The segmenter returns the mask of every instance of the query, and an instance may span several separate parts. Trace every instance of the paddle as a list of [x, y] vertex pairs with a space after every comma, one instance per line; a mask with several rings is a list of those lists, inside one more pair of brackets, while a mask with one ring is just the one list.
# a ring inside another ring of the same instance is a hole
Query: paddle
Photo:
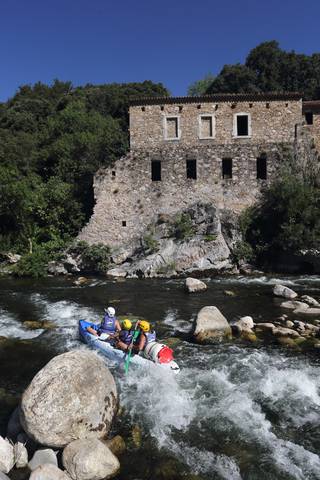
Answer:
[[137, 329], [139, 322], [140, 321], [136, 322], [134, 331], [132, 339], [129, 346], [128, 345], [128, 350], [127, 357], [125, 363], [124, 369], [126, 374], [128, 373], [129, 365], [132, 354], [132, 349], [134, 342], [138, 336], [139, 334], [139, 330], [137, 330]]

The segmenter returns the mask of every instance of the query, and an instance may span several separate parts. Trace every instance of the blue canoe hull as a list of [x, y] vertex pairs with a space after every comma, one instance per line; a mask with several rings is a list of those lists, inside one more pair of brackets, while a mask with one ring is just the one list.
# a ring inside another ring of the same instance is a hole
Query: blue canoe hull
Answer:
[[[124, 365], [126, 358], [126, 353], [111, 346], [108, 342], [101, 340], [96, 336], [92, 334], [87, 331], [87, 327], [91, 327], [97, 330], [98, 326], [92, 322], [88, 322], [84, 320], [79, 320], [79, 332], [81, 340], [85, 343], [98, 350], [109, 359], [114, 362], [120, 365]], [[178, 373], [179, 369], [178, 365], [173, 361], [167, 364], [159, 364], [154, 362], [139, 355], [133, 355], [130, 360], [130, 365], [134, 365], [141, 366], [145, 368], [151, 368], [158, 367]]]

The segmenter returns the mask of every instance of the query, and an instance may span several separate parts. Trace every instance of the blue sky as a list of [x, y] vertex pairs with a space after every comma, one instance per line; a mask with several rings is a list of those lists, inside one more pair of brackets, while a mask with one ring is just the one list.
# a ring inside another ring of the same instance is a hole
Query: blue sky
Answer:
[[173, 95], [185, 95], [188, 87], [193, 81], [203, 78], [208, 72], [217, 74], [225, 63], [243, 62], [250, 49], [263, 41], [275, 39], [279, 41], [281, 48], [308, 54], [320, 51], [319, 19], [320, 15], [320, 0], [270, 0], [266, 1], [256, 0], [117, 0], [0, 0], [0, 52], [1, 56], [0, 101], [4, 101], [13, 95], [21, 84], [34, 84], [38, 80], [50, 84], [54, 78], [71, 81], [74, 85], [151, 80], [164, 83]]

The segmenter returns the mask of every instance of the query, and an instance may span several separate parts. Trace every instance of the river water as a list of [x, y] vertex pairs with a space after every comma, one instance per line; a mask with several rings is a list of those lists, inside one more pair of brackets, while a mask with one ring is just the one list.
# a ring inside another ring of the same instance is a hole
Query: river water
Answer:
[[[122, 412], [114, 428], [114, 433], [120, 432], [127, 440], [127, 454], [121, 458], [122, 472], [117, 478], [123, 480], [168, 479], [263, 480], [320, 479], [320, 362], [316, 351], [299, 352], [264, 343], [250, 344], [237, 340], [210, 346], [201, 346], [191, 343], [189, 334], [198, 311], [205, 305], [216, 305], [230, 321], [249, 314], [256, 322], [274, 320], [281, 312], [279, 301], [272, 296], [272, 287], [276, 282], [288, 284], [298, 292], [320, 298], [320, 277], [273, 278], [261, 276], [247, 278], [241, 277], [205, 279], [209, 290], [200, 294], [189, 295], [184, 292], [184, 280], [138, 280], [116, 281], [92, 278], [87, 286], [75, 287], [72, 280], [51, 278], [39, 281], [8, 279], [0, 279], [0, 433], [4, 434], [7, 421], [22, 392], [37, 371], [55, 355], [76, 348], [89, 348], [80, 343], [77, 330], [78, 319], [83, 318], [98, 322], [105, 306], [112, 304], [120, 315], [148, 319], [156, 328], [160, 339], [175, 339], [175, 357], [181, 367], [181, 375], [173, 375], [154, 368], [149, 371], [140, 371], [133, 367], [127, 376], [111, 365], [120, 392]], [[23, 322], [31, 320], [51, 323], [56, 328], [31, 330], [24, 327]], [[235, 296], [226, 296], [225, 290], [232, 290]]]

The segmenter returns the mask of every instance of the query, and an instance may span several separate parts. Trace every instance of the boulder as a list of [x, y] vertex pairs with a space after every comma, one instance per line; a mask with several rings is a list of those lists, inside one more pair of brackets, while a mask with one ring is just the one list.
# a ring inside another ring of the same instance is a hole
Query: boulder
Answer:
[[301, 298], [302, 301], [306, 303], [310, 306], [315, 307], [320, 307], [320, 303], [315, 299], [314, 298], [307, 295], [303, 295]]
[[68, 273], [67, 269], [64, 267], [63, 263], [62, 263], [58, 261], [50, 261], [48, 264], [47, 268], [47, 272], [52, 275], [58, 276], [59, 275], [67, 275]]
[[272, 323], [259, 323], [257, 324], [256, 325], [256, 329], [265, 332], [272, 333], [275, 328], [276, 328], [274, 324]]
[[281, 308], [291, 309], [293, 310], [298, 309], [303, 310], [303, 311], [308, 309], [309, 307], [310, 306], [306, 303], [305, 303], [298, 301], [292, 300], [288, 300], [290, 301], [283, 302], [280, 304]]
[[199, 311], [197, 316], [195, 329], [193, 334], [196, 341], [200, 343], [214, 339], [219, 338], [231, 336], [231, 328], [226, 318], [222, 314], [217, 307], [213, 306], [206, 306]]
[[272, 332], [274, 336], [281, 337], [297, 338], [300, 337], [299, 333], [296, 331], [295, 330], [283, 327], [275, 327]]
[[112, 277], [121, 278], [125, 278], [127, 275], [127, 271], [121, 268], [112, 268], [107, 271], [107, 275]]
[[86, 439], [76, 440], [72, 442], [64, 449], [62, 458], [63, 464], [71, 478], [75, 480], [99, 480], [112, 478], [119, 471], [120, 467], [119, 461], [106, 445], [98, 439], [92, 438], [88, 438]]
[[75, 350], [55, 357], [36, 375], [22, 396], [20, 420], [25, 432], [34, 440], [42, 445], [57, 447], [63, 447], [73, 440], [86, 437], [92, 434], [97, 437], [102, 437], [108, 433], [118, 405], [118, 399], [115, 381], [104, 361], [94, 352], [82, 350]]
[[0, 472], [5, 473], [7, 473], [13, 468], [14, 464], [14, 453], [12, 444], [10, 443], [8, 439], [4, 439], [4, 438], [0, 436]]
[[81, 269], [78, 264], [78, 262], [80, 259], [80, 257], [74, 258], [72, 255], [68, 254], [67, 254], [63, 260], [63, 263], [64, 267], [67, 271], [68, 272], [74, 274], [78, 273], [82, 270]]
[[29, 461], [28, 466], [31, 471], [33, 471], [41, 465], [47, 464], [51, 464], [57, 466], [58, 466], [56, 454], [52, 449], [43, 449], [41, 450], [37, 450], [34, 454], [31, 460]]
[[295, 292], [291, 289], [285, 286], [281, 285], [275, 285], [273, 289], [273, 293], [276, 297], [277, 296], [289, 299], [293, 299], [297, 297], [298, 296], [296, 292]]
[[235, 324], [240, 327], [241, 331], [251, 332], [255, 325], [252, 317], [250, 316], [244, 316], [246, 317], [241, 317]]
[[200, 280], [190, 277], [189, 276], [186, 280], [185, 284], [186, 290], [190, 293], [205, 291], [207, 289], [207, 285], [203, 282]]
[[310, 307], [307, 309], [302, 309], [298, 308], [293, 311], [294, 314], [300, 314], [314, 316], [318, 316], [320, 319], [320, 308], [314, 307]]
[[292, 328], [294, 327], [294, 323], [291, 321], [290, 320], [286, 320], [285, 325], [287, 328]]
[[80, 276], [82, 277], [79, 277], [72, 283], [77, 286], [81, 286], [87, 283], [88, 283], [88, 279], [86, 277]]
[[57, 466], [50, 464], [44, 464], [35, 469], [31, 474], [29, 480], [70, 480], [70, 477], [64, 471], [60, 470]]
[[28, 464], [28, 452], [24, 444], [19, 442], [17, 442], [14, 446], [14, 459], [15, 467], [18, 468], [23, 468], [27, 466]]

